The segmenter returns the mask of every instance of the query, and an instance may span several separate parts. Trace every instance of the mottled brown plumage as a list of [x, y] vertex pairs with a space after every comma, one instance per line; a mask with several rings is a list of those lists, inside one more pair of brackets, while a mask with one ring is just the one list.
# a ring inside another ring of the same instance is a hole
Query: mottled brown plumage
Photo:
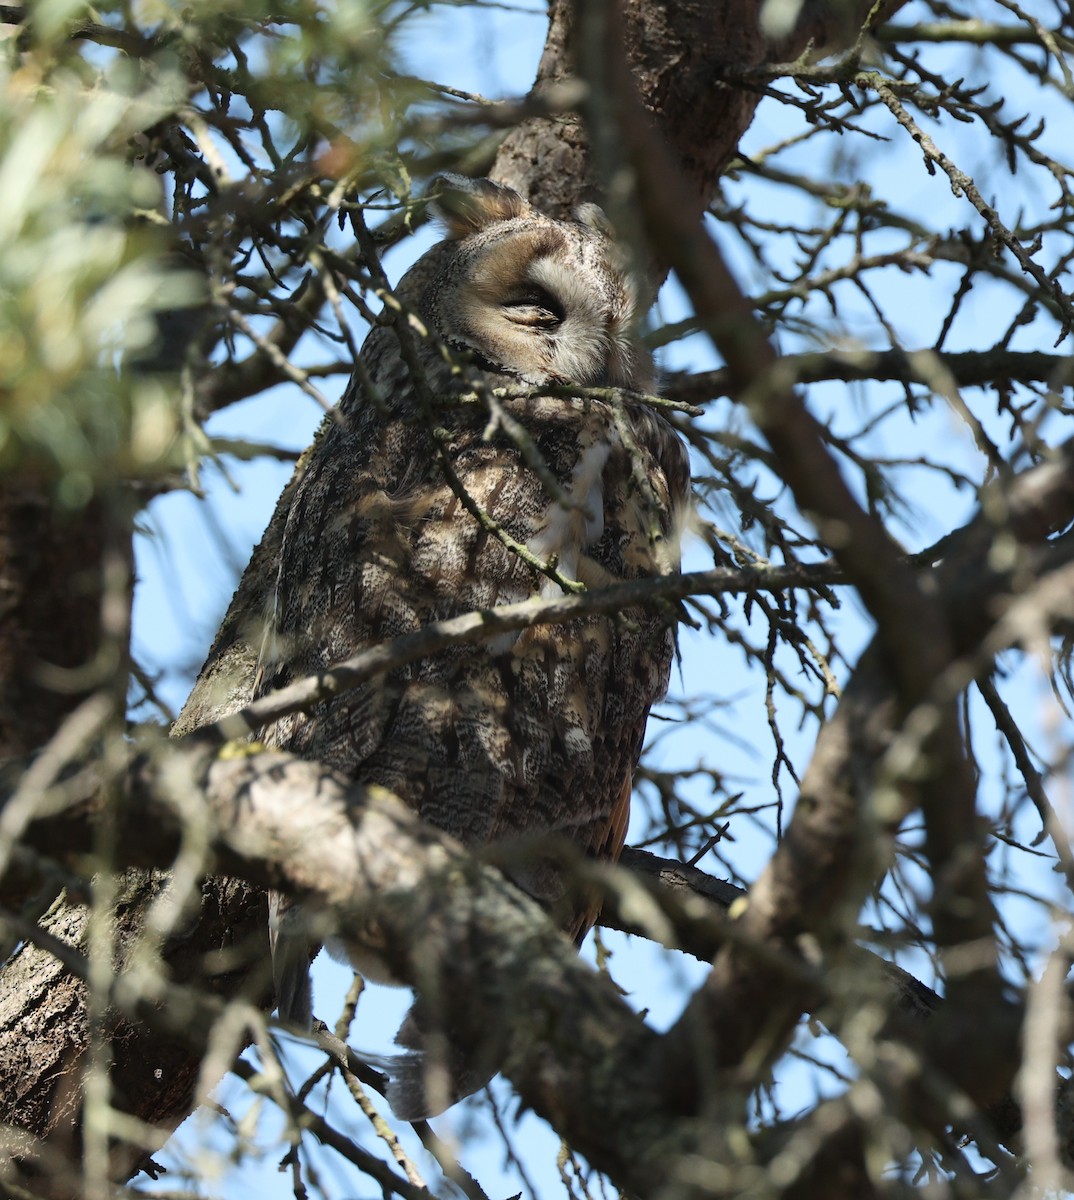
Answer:
[[[472, 610], [560, 592], [559, 585], [524, 561], [465, 509], [441, 462], [444, 456], [467, 495], [514, 541], [588, 587], [665, 572], [677, 567], [676, 531], [689, 483], [684, 447], [666, 421], [646, 406], [540, 393], [551, 384], [648, 388], [648, 370], [632, 342], [635, 297], [595, 209], [580, 211], [578, 222], [556, 222], [538, 213], [508, 188], [450, 177], [437, 182], [449, 238], [425, 254], [398, 285], [398, 298], [435, 336], [414, 343], [436, 410], [423, 405], [394, 328], [375, 327], [361, 353], [372, 396], [355, 379], [315, 444], [287, 511], [260, 665], [258, 695], [323, 670], [369, 645]], [[569, 934], [580, 939], [596, 917], [591, 901], [566, 885], [553, 855], [523, 852], [526, 838], [559, 836], [597, 857], [616, 858], [625, 835], [632, 778], [650, 706], [665, 692], [674, 646], [666, 612], [637, 610], [619, 620], [597, 617], [507, 634], [481, 645], [453, 648], [279, 721], [260, 735], [268, 744], [333, 765], [358, 780], [387, 786], [431, 823], [471, 845], [502, 844], [510, 878], [551, 910]], [[308, 952], [285, 903], [274, 912], [280, 1013], [308, 1020]], [[491, 421], [488, 404], [452, 401], [476, 381], [495, 387], [526, 385], [530, 393], [501, 401], [508, 423]]]

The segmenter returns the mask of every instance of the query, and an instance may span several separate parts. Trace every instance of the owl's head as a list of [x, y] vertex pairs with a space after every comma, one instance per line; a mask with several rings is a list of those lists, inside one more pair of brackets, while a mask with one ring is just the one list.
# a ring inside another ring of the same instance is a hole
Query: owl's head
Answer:
[[440, 175], [430, 185], [434, 211], [446, 225], [448, 242], [442, 249], [441, 268], [427, 289], [422, 306], [441, 338], [453, 348], [467, 352], [482, 369], [532, 385], [555, 384], [604, 385], [643, 388], [648, 384], [647, 360], [635, 344], [636, 294], [600, 209], [591, 204], [578, 208], [572, 221], [557, 221], [537, 211], [515, 190], [486, 179], [472, 180], [456, 175]]

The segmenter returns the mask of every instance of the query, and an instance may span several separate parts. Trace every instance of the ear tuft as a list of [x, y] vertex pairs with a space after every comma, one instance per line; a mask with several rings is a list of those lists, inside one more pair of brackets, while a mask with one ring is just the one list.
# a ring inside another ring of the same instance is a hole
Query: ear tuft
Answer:
[[602, 234], [610, 240], [614, 240], [614, 229], [611, 222], [601, 207], [594, 203], [584, 203], [577, 206], [573, 211], [574, 219], [579, 223]]
[[446, 223], [449, 238], [457, 239], [465, 237], [491, 224], [532, 213], [531, 205], [517, 192], [511, 188], [488, 179], [470, 179], [460, 175], [444, 173], [431, 180], [427, 192], [433, 212]]

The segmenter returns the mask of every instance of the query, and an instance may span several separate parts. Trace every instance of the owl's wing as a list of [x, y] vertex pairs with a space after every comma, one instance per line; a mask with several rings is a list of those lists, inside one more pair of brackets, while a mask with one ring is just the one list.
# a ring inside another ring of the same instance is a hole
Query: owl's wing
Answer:
[[250, 702], [257, 693], [258, 667], [276, 583], [284, 531], [294, 496], [304, 476], [307, 466], [324, 431], [323, 426], [314, 442], [301, 456], [290, 480], [280, 495], [269, 523], [244, 572], [197, 679], [171, 731], [171, 736], [182, 736], [240, 709]]
[[312, 961], [319, 948], [301, 928], [302, 922], [301, 906], [284, 894], [269, 891], [269, 943], [277, 1008], [280, 1018], [306, 1030], [312, 1027], [312, 990], [309, 972]]

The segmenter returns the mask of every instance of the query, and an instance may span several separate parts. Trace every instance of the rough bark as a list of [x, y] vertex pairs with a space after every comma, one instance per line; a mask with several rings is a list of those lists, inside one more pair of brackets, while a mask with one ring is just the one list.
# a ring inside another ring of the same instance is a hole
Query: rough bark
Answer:
[[[811, 43], [817, 52], [852, 44], [872, 6], [864, 3], [829, 4], [818, 0], [804, 5], [794, 29], [775, 42], [766, 38], [760, 26], [761, 0], [624, 0], [608, 7], [608, 17], [621, 28], [626, 60], [640, 100], [687, 181], [694, 219], [698, 219], [712, 200], [718, 180], [752, 119], [761, 94], [727, 82], [751, 66], [796, 59]], [[590, 140], [581, 116], [568, 113], [527, 121], [509, 134], [499, 149], [491, 175], [515, 188], [549, 214], [564, 218], [580, 201], [604, 202], [607, 192], [594, 167]], [[590, 75], [595, 47], [578, 39], [579, 14], [587, 7], [572, 0], [553, 0], [550, 6], [550, 25], [532, 94], [543, 97], [568, 80]], [[904, 0], [890, 0], [876, 16], [889, 16], [901, 7]]]
[[[82, 1192], [83, 1079], [90, 1028], [85, 982], [55, 955], [53, 946], [26, 941], [6, 964], [0, 980], [0, 1145], [10, 1166], [19, 1163], [19, 1178], [39, 1195], [57, 1200]], [[267, 953], [266, 909], [261, 890], [238, 879], [205, 881], [187, 927], [161, 949], [168, 976], [195, 982], [208, 995], [229, 998], [244, 993], [254, 1004], [268, 1004], [271, 991], [265, 964]], [[99, 1028], [112, 1063], [109, 1075], [116, 1105], [155, 1128], [158, 1146], [192, 1110], [202, 1056], [191, 1052], [190, 1042], [163, 1020], [164, 997], [148, 994], [134, 1014], [113, 1008]], [[159, 872], [130, 871], [124, 876], [115, 898], [115, 976], [131, 968], [132, 953], [144, 937], [145, 909], [163, 894], [169, 878]], [[39, 923], [41, 929], [80, 955], [86, 954], [90, 909], [61, 895]], [[146, 1160], [146, 1148], [118, 1141], [111, 1152], [113, 1177], [126, 1178]], [[227, 954], [235, 956], [228, 970], [206, 971], [206, 961]], [[85, 852], [93, 853], [92, 821], [81, 826]], [[203, 1039], [209, 1034], [210, 1017], [201, 1019]]]
[[[93, 501], [80, 511], [59, 510], [44, 481], [14, 480], [0, 488], [0, 760], [25, 754], [44, 744], [95, 684], [94, 679], [77, 680], [76, 673], [92, 664], [99, 648], [103, 591], [102, 558], [108, 535], [106, 506]], [[71, 684], [60, 687], [57, 670], [70, 672]]]

